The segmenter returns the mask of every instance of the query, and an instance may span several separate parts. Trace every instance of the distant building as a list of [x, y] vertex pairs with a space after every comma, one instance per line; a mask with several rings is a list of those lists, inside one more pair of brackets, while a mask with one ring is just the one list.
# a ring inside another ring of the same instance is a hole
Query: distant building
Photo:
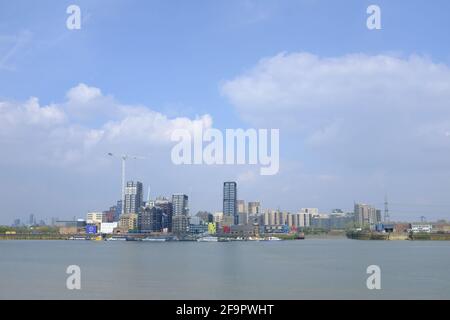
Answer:
[[213, 214], [214, 222], [217, 223], [221, 223], [223, 220], [223, 212], [216, 212]]
[[224, 182], [223, 189], [223, 212], [224, 216], [229, 216], [233, 217], [233, 222], [234, 226], [239, 224], [239, 220], [237, 204], [237, 183], [235, 182]]
[[29, 218], [29, 222], [27, 223], [31, 226], [34, 226], [36, 223], [36, 219], [34, 215], [35, 214], [30, 214]]
[[117, 222], [119, 221], [120, 217], [121, 213], [122, 215], [122, 210], [123, 202], [122, 200], [118, 200], [116, 206], [115, 205], [115, 210], [114, 221]]
[[285, 234], [289, 232], [289, 227], [286, 225], [265, 225], [267, 226], [263, 226], [264, 233], [272, 234], [277, 233], [281, 234]]
[[292, 228], [301, 228], [310, 227], [311, 225], [311, 221], [312, 215], [308, 213], [296, 213], [294, 214], [290, 214], [288, 220], [288, 225]]
[[238, 217], [239, 226], [240, 225], [245, 225], [249, 224], [249, 217], [247, 213], [245, 212], [239, 212]]
[[230, 234], [234, 236], [241, 237], [253, 237], [259, 235], [259, 227], [254, 225], [234, 225], [230, 227]]
[[346, 214], [342, 212], [338, 213], [334, 213], [330, 214], [329, 218], [330, 220], [330, 228], [333, 229], [346, 229], [353, 226], [354, 222], [354, 214], [352, 213], [348, 213]]
[[206, 223], [209, 223], [214, 222], [214, 217], [211, 213], [204, 211], [200, 211], [195, 215], [198, 217], [203, 221]]
[[189, 218], [187, 215], [179, 214], [178, 215], [174, 215], [172, 221], [172, 231], [174, 234], [178, 234], [183, 235], [189, 232]]
[[288, 213], [286, 212], [281, 212], [278, 210], [274, 211], [269, 209], [264, 214], [264, 225], [268, 226], [283, 225], [288, 225]]
[[172, 232], [172, 226], [173, 208], [173, 204], [167, 198], [163, 197], [158, 197], [155, 201], [151, 201], [148, 205], [148, 207], [152, 207], [153, 206], [161, 209], [163, 213], [162, 220], [162, 229], [167, 231], [168, 232]]
[[104, 222], [106, 223], [102, 223], [100, 227], [100, 233], [103, 234], [113, 234], [114, 228], [115, 230], [118, 226], [118, 222]]
[[103, 222], [107, 222], [105, 221], [104, 220], [104, 213], [102, 212], [88, 212], [86, 216], [86, 220], [87, 224], [97, 224], [99, 225]]
[[20, 227], [21, 225], [21, 220], [19, 219], [15, 219], [12, 225], [12, 227]]
[[300, 211], [300, 213], [308, 214], [313, 215], [318, 215], [319, 213], [319, 209], [317, 208], [301, 208]]
[[189, 214], [188, 197], [187, 195], [183, 194], [174, 194], [172, 197], [172, 204], [173, 216], [182, 215], [186, 216]]
[[218, 224], [222, 227], [224, 226], [231, 227], [229, 226], [234, 225], [235, 220], [233, 216], [229, 215], [223, 215], [222, 221]]
[[114, 207], [110, 207], [109, 210], [104, 211], [103, 214], [103, 222], [115, 222], [116, 216], [116, 206], [112, 206]]
[[247, 225], [249, 221], [246, 205], [244, 200], [237, 200], [238, 216], [238, 224], [241, 225]]
[[237, 200], [237, 208], [239, 213], [246, 213], [247, 211], [245, 203], [245, 200]]
[[176, 234], [182, 234], [180, 235], [186, 234], [189, 230], [189, 216], [188, 218], [189, 211], [188, 200], [188, 196], [184, 194], [174, 194], [172, 197], [172, 232]]
[[360, 226], [372, 226], [380, 222], [381, 222], [381, 211], [376, 209], [376, 208], [367, 204], [356, 203], [354, 207], [354, 213], [355, 223]]
[[141, 211], [138, 216], [138, 227], [139, 231], [143, 233], [158, 232], [163, 232], [163, 219], [164, 213], [161, 208], [155, 206], [155, 207], [148, 208], [148, 207]]
[[411, 224], [410, 229], [412, 233], [431, 233], [432, 229], [432, 225], [430, 224]]
[[200, 217], [196, 216], [191, 216], [190, 218], [189, 216], [190, 225], [198, 225], [204, 223], [202, 219]]
[[330, 230], [331, 228], [330, 224], [330, 220], [329, 215], [325, 214], [316, 214], [318, 215], [313, 215], [311, 218], [311, 222], [310, 226], [313, 228], [319, 229]]
[[138, 219], [138, 215], [134, 213], [128, 213], [121, 215], [119, 222], [119, 228], [126, 232], [130, 231], [137, 230], [138, 226], [137, 225]]
[[138, 214], [141, 208], [143, 201], [143, 186], [141, 182], [137, 181], [138, 182], [130, 181], [126, 185], [125, 189], [124, 210], [124, 214]]
[[259, 215], [261, 213], [261, 209], [260, 202], [248, 202], [248, 208], [247, 212], [250, 216], [253, 215]]
[[55, 217], [52, 217], [51, 220], [51, 226], [55, 226], [56, 225], [56, 221], [60, 220], [59, 219]]
[[78, 234], [85, 233], [86, 222], [87, 221], [79, 219], [81, 220], [58, 221], [55, 222], [55, 226], [58, 227], [60, 235], [61, 234], [67, 235], [72, 234]]
[[216, 234], [217, 230], [216, 223], [208, 223], [208, 233], [212, 235]]
[[208, 233], [208, 223], [205, 223], [201, 218], [197, 216], [192, 216], [194, 217], [190, 217], [189, 232], [192, 235], [197, 235], [204, 234]]

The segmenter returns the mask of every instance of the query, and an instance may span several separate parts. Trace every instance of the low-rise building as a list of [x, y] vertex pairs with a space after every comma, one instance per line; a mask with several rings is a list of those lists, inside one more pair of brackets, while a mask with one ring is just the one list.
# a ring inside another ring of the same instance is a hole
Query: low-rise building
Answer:
[[89, 224], [97, 224], [99, 225], [103, 222], [107, 222], [103, 220], [105, 216], [103, 212], [88, 212], [86, 216], [86, 222]]
[[208, 233], [212, 235], [216, 234], [217, 230], [216, 225], [216, 223], [210, 222], [212, 223], [208, 223]]
[[432, 230], [432, 225], [430, 224], [411, 224], [410, 230], [414, 233], [430, 233]]
[[100, 229], [100, 233], [105, 234], [113, 234], [114, 230], [114, 229], [118, 227], [118, 222], [104, 222], [106, 223], [102, 223]]
[[258, 235], [259, 233], [259, 227], [256, 223], [256, 225], [252, 225], [248, 224], [249, 225], [232, 225], [230, 228], [230, 234], [234, 236], [241, 237], [253, 237]]
[[137, 230], [138, 216], [137, 214], [133, 213], [128, 213], [120, 216], [119, 222], [119, 226], [118, 227], [123, 230], [129, 230], [127, 231]]

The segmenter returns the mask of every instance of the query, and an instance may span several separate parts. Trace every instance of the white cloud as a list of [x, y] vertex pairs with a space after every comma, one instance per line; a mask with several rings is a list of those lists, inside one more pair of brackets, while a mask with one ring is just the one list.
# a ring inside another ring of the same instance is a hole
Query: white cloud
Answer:
[[[3, 150], [8, 156], [4, 157], [2, 161], [37, 162], [44, 164], [73, 165], [88, 163], [93, 164], [92, 157], [99, 156], [104, 157], [105, 151], [116, 151], [122, 153], [145, 149], [149, 150], [155, 147], [169, 147], [172, 143], [170, 139], [172, 130], [181, 128], [192, 131], [195, 124], [199, 123], [206, 128], [212, 126], [212, 118], [207, 114], [194, 119], [184, 117], [170, 118], [163, 114], [142, 106], [134, 106], [124, 105], [115, 100], [112, 96], [104, 96], [100, 89], [81, 84], [67, 91], [67, 101], [47, 106], [40, 106], [38, 99], [33, 97], [22, 103], [7, 101], [0, 101], [0, 138], [2, 142]], [[111, 115], [109, 118], [107, 110], [110, 110]], [[85, 120], [93, 119], [93, 123]]]
[[323, 58], [307, 53], [286, 54], [282, 53], [273, 57], [261, 60], [252, 70], [223, 84], [222, 91], [241, 112], [252, 116], [261, 111], [273, 113], [324, 109], [355, 108], [367, 110], [371, 108], [392, 109], [422, 107], [437, 109], [445, 108], [450, 96], [450, 69], [445, 65], [436, 64], [424, 58], [415, 56], [405, 59], [382, 55], [372, 56], [358, 54], [332, 58]]
[[450, 130], [450, 123], [443, 121], [450, 118], [450, 69], [447, 65], [435, 63], [429, 59], [417, 56], [405, 58], [386, 55], [373, 55], [355, 54], [329, 58], [324, 58], [308, 53], [281, 53], [273, 57], [263, 59], [252, 69], [222, 84], [221, 90], [243, 118], [254, 126], [281, 128], [281, 136], [294, 135], [297, 141], [316, 151], [326, 154], [329, 161], [339, 161], [348, 165], [399, 167], [405, 168], [401, 161], [407, 156], [410, 160], [407, 164], [442, 165], [443, 154], [450, 155], [450, 145], [444, 134]]
[[102, 93], [100, 89], [95, 87], [90, 87], [83, 83], [79, 83], [76, 87], [71, 88], [67, 93], [66, 95], [68, 99], [69, 100], [73, 102], [86, 103], [102, 96]]
[[0, 122], [2, 130], [7, 130], [20, 129], [25, 126], [42, 127], [48, 127], [64, 123], [66, 119], [64, 112], [54, 105], [44, 106], [40, 106], [38, 98], [32, 97], [22, 104], [8, 101], [0, 101]]

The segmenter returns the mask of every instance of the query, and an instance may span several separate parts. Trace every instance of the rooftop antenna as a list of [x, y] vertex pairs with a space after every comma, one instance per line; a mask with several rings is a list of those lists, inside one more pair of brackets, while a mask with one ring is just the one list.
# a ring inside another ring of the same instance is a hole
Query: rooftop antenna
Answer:
[[385, 195], [384, 208], [384, 220], [385, 222], [389, 222], [390, 220], [388, 205], [388, 200], [387, 195]]

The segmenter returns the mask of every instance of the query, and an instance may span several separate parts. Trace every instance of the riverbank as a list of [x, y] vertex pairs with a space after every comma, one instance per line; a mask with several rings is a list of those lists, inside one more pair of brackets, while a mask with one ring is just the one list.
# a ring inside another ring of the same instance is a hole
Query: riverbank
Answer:
[[405, 233], [407, 232], [400, 233], [385, 233], [370, 231], [348, 231], [346, 234], [347, 238], [357, 240], [418, 240], [441, 241], [450, 241], [450, 233]]
[[53, 234], [0, 234], [0, 240], [68, 240], [69, 237], [67, 235]]

